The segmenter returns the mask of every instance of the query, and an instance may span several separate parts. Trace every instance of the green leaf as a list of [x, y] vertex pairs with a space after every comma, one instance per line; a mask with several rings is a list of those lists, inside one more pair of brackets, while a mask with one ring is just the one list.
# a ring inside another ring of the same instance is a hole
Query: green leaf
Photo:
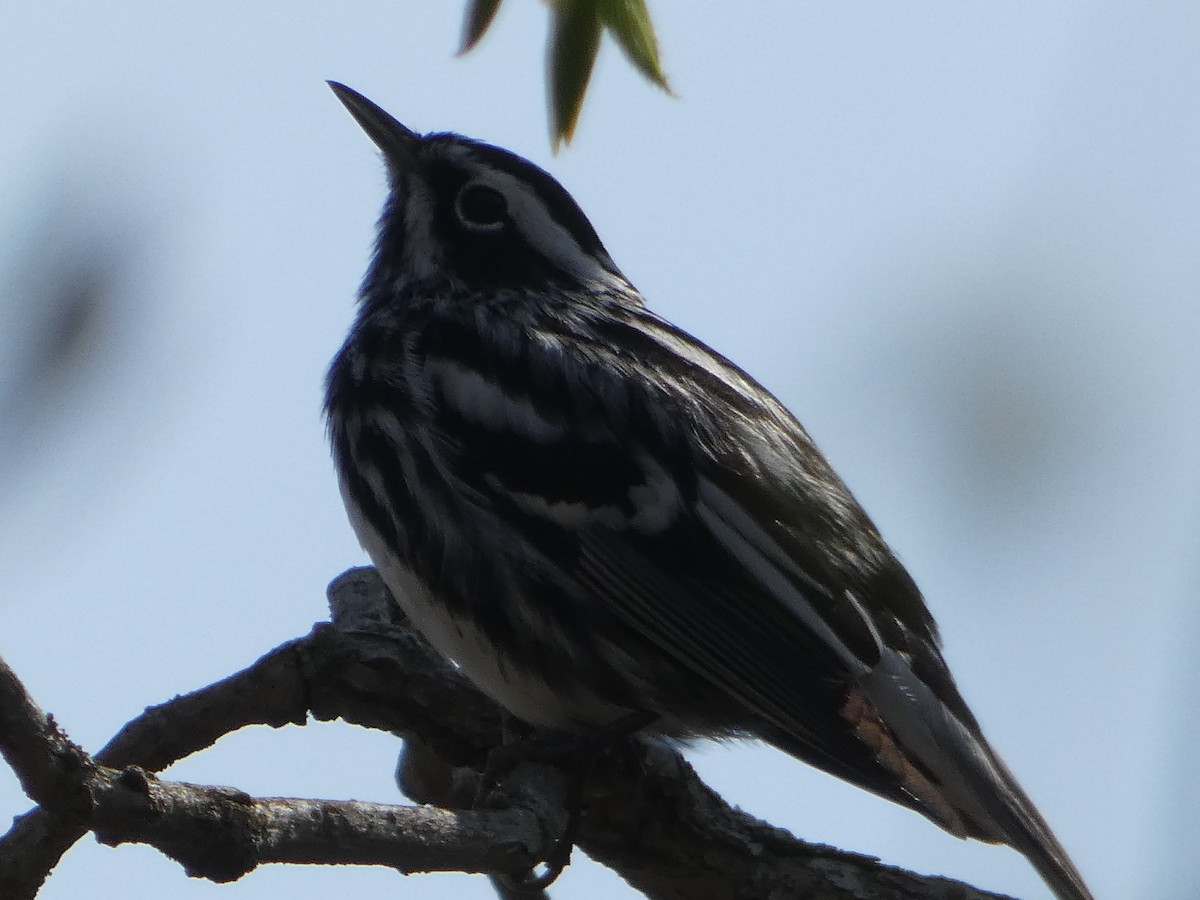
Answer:
[[[547, 58], [547, 83], [552, 145], [556, 151], [562, 143], [571, 143], [604, 31], [610, 32], [631, 64], [647, 79], [669, 93], [670, 88], [662, 68], [657, 39], [645, 0], [547, 0], [551, 19]], [[471, 50], [491, 26], [502, 0], [467, 0], [460, 54]]]
[[632, 64], [649, 80], [670, 94], [670, 88], [662, 68], [654, 27], [644, 0], [596, 0], [596, 12], [603, 25], [609, 30]]
[[469, 0], [464, 23], [462, 43], [459, 50], [459, 54], [465, 53], [474, 47], [482, 37], [492, 23], [499, 8], [502, 0]]
[[584, 96], [599, 48], [603, 25], [598, 15], [596, 0], [555, 0], [551, 13], [552, 17], [548, 55], [548, 81], [552, 142], [556, 151], [561, 142], [570, 143], [577, 124]]

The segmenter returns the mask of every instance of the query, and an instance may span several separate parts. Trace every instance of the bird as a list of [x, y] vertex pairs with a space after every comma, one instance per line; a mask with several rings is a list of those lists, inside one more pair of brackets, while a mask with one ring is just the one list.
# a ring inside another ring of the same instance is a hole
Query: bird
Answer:
[[416, 133], [352, 88], [330, 81], [333, 92], [382, 153], [389, 189], [353, 323], [327, 374], [324, 406], [335, 468], [350, 524], [390, 591], [431, 644], [514, 717], [536, 728], [584, 736], [633, 718], [648, 732], [679, 740], [757, 738], [810, 765], [920, 813], [955, 836], [1010, 846], [1026, 856], [1059, 900], [1091, 900], [1092, 895], [1062, 845], [985, 737], [947, 667], [937, 626], [915, 582], [800, 423], [768, 390], [724, 356], [654, 312], [614, 262], [579, 204], [549, 172], [508, 150], [451, 132]]

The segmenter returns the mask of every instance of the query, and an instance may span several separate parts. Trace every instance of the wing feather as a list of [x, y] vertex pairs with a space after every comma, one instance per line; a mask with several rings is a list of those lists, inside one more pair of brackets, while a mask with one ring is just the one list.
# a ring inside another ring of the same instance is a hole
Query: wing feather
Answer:
[[[918, 590], [867, 516], [795, 419], [760, 385], [719, 355], [644, 309], [609, 311], [583, 326], [575, 320], [523, 347], [521, 360], [491, 360], [480, 380], [444, 367], [447, 394], [434, 407], [433, 427], [458, 436], [444, 446], [462, 493], [548, 563], [552, 559], [565, 590], [626, 632], [623, 639], [601, 636], [648, 697], [655, 695], [650, 676], [691, 679], [697, 700], [688, 710], [677, 684], [663, 690], [660, 714], [682, 734], [753, 734], [820, 768], [927, 815], [955, 834], [1014, 843], [1046, 873], [1074, 871], [1035, 810], [989, 747], [954, 684], [941, 653], [937, 630]], [[472, 396], [492, 408], [472, 409]], [[516, 326], [492, 320], [493, 329]]]

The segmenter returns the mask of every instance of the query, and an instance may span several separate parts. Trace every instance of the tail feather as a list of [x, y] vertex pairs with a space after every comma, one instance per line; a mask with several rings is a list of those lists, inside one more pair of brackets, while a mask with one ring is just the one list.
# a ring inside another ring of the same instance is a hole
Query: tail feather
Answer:
[[997, 802], [988, 805], [994, 806], [994, 818], [1004, 830], [1005, 842], [1025, 856], [1060, 900], [1093, 900], [1093, 895], [1085, 884], [1081, 875], [1036, 808], [1005, 765], [982, 739], [980, 750], [990, 757], [990, 771], [1000, 774], [999, 784], [979, 784], [980, 792], [989, 791]]
[[[1023, 853], [1060, 900], [1095, 900], [1081, 876], [1041, 815], [973, 722], [965, 724], [913, 672], [903, 655], [885, 647], [879, 663], [860, 680], [861, 692], [892, 735], [896, 768], [910, 763], [927, 778], [912, 780], [918, 790], [908, 789], [923, 813], [954, 834], [1007, 845]], [[879, 751], [876, 758], [887, 766], [886, 754]]]

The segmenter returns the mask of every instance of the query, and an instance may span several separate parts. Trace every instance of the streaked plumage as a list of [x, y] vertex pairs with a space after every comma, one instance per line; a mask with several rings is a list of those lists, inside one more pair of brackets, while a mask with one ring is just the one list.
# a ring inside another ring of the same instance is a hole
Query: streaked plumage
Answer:
[[482, 688], [521, 719], [541, 726], [585, 733], [639, 710], [658, 714], [654, 729], [684, 737], [754, 736], [822, 769], [922, 813], [959, 836], [1010, 844], [1028, 856], [1060, 898], [1086, 900], [1092, 895], [1031, 803], [987, 744], [946, 668], [936, 627], [915, 584], [795, 418], [749, 374], [652, 312], [611, 260], [581, 209], [551, 175], [507, 151], [451, 134], [416, 135], [362, 96], [336, 83], [335, 92], [385, 154], [391, 188], [356, 322], [329, 372], [326, 401], [331, 439], [347, 510], [364, 547], [416, 624]]

